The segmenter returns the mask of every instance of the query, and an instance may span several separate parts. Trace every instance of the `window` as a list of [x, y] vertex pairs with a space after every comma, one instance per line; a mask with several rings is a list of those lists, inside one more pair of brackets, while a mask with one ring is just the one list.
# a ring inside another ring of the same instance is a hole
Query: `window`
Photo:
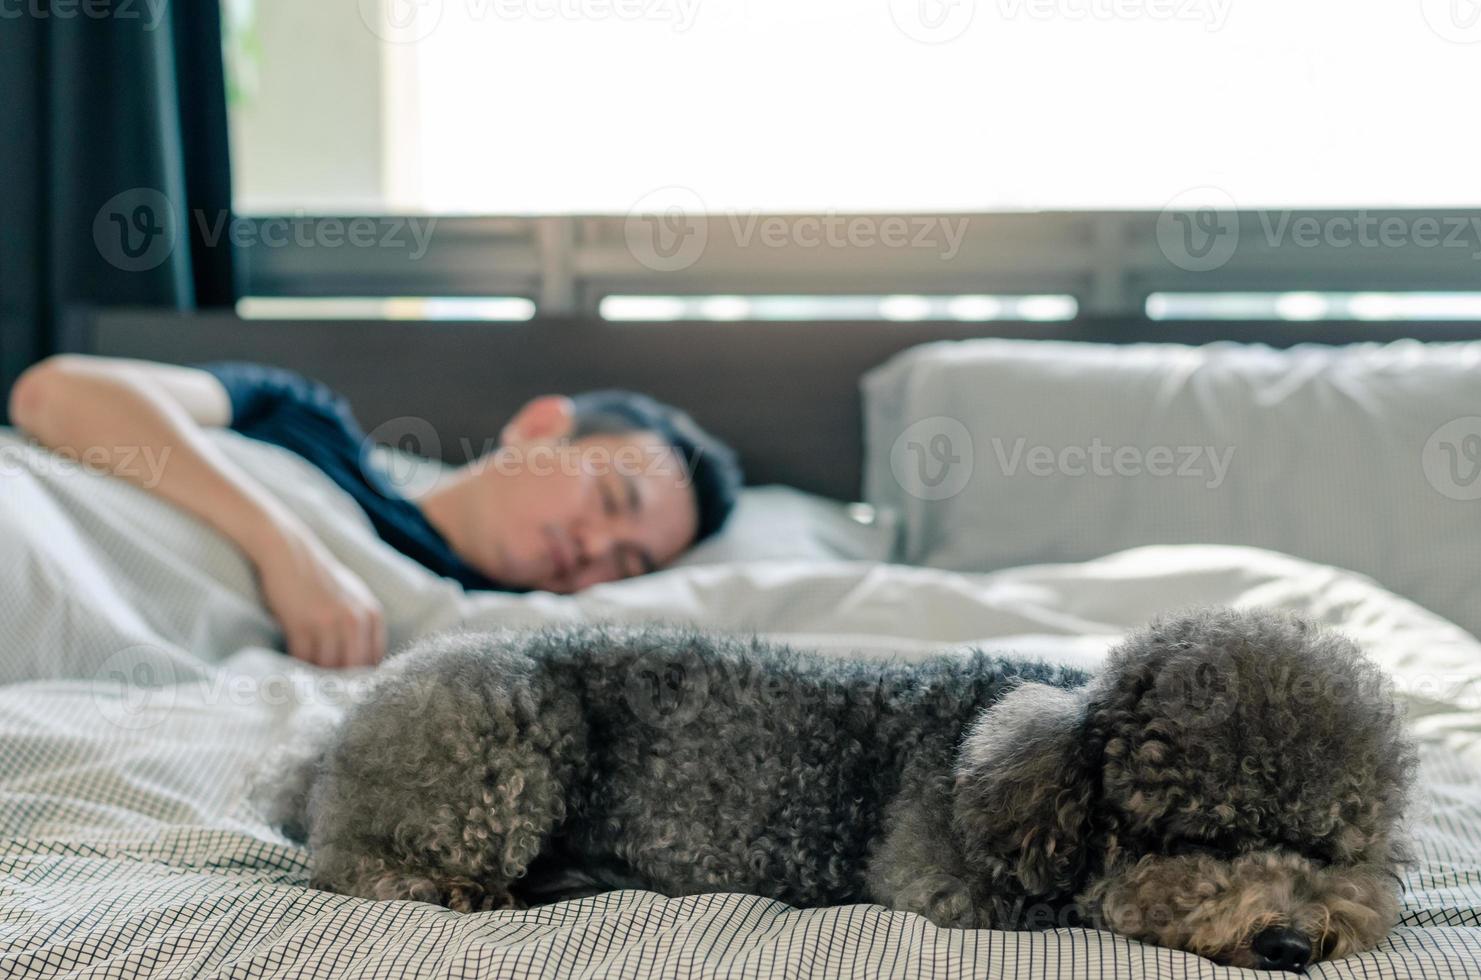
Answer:
[[531, 319], [535, 313], [534, 303], [526, 298], [510, 297], [247, 297], [238, 301], [236, 313], [246, 319], [378, 319], [522, 321]]
[[1154, 294], [1147, 299], [1147, 315], [1154, 320], [1191, 319], [1264, 320], [1322, 320], [1326, 319], [1382, 321], [1410, 320], [1431, 321], [1460, 320], [1481, 321], [1481, 293], [1331, 293], [1292, 292], [1276, 293]]
[[1004, 320], [1061, 321], [1073, 319], [1078, 309], [1072, 296], [1004, 296], [982, 295], [933, 296], [908, 295], [868, 296], [753, 295], [749, 296], [630, 296], [610, 295], [602, 299], [599, 312], [605, 319], [617, 321], [709, 320], [720, 321], [753, 320], [894, 320], [898, 321], [931, 320], [983, 321]]
[[[369, 249], [250, 248], [244, 261], [250, 290], [259, 295], [523, 296], [541, 313], [596, 313], [606, 297], [711, 297], [752, 297], [747, 310], [763, 316], [772, 297], [802, 295], [924, 297], [935, 312], [959, 296], [1071, 296], [1084, 316], [1143, 316], [1152, 293], [1444, 292], [1474, 287], [1481, 246], [1481, 130], [1464, 124], [1481, 72], [1481, 20], [1448, 0], [800, 0], [366, 0], [322, 5], [286, 0], [227, 0], [236, 209], [251, 220], [364, 215], [437, 216], [434, 246], [418, 257]], [[1354, 244], [1352, 229], [1371, 219], [1403, 222], [1402, 234]], [[1429, 222], [1462, 228], [1461, 248], [1430, 247], [1420, 230]]]
[[239, 211], [369, 209], [447, 214], [623, 214], [658, 187], [685, 186], [711, 211], [884, 212], [1159, 209], [1187, 188], [1218, 187], [1244, 208], [1448, 207], [1481, 205], [1481, 131], [1462, 123], [1481, 75], [1477, 47], [1455, 42], [1481, 30], [1450, 23], [1446, 0], [981, 0], [375, 0], [322, 4], [288, 0], [237, 1], [235, 22], [255, 38], [235, 112]]

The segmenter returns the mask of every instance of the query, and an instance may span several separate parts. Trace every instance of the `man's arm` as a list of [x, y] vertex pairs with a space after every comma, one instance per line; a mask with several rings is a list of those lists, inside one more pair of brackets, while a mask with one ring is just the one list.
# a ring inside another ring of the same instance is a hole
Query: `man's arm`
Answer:
[[[256, 567], [267, 607], [282, 624], [290, 654], [327, 667], [375, 663], [385, 653], [383, 611], [364, 583], [335, 559], [297, 516], [231, 461], [203, 432], [202, 426], [223, 426], [231, 423], [231, 403], [225, 388], [207, 371], [140, 361], [61, 354], [28, 368], [11, 390], [9, 408], [11, 422], [49, 448], [80, 457], [192, 513], [233, 541]], [[142, 451], [162, 461], [155, 481], [130, 464]]]
[[[225, 426], [232, 420], [226, 389], [205, 371], [144, 362], [65, 355], [47, 359], [25, 371], [11, 392], [9, 409], [12, 422], [54, 451], [77, 455], [193, 513], [234, 541], [255, 562], [295, 520], [282, 504], [249, 479], [202, 434], [201, 426]], [[142, 449], [165, 461], [157, 485], [146, 485], [146, 474], [121, 463], [131, 460]]]

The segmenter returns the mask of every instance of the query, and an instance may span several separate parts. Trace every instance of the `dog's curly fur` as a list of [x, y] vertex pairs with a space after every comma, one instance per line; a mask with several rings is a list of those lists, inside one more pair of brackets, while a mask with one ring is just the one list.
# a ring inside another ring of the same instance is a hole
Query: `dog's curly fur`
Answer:
[[1261, 935], [1310, 945], [1303, 959], [1336, 958], [1373, 945], [1398, 917], [1399, 826], [1417, 763], [1387, 681], [1347, 638], [1268, 611], [1203, 610], [1154, 623], [1118, 645], [1097, 674], [981, 653], [910, 663], [850, 660], [676, 628], [572, 628], [438, 636], [385, 665], [367, 697], [277, 781], [268, 804], [278, 825], [310, 844], [316, 886], [371, 898], [425, 900], [464, 910], [506, 907], [548, 896], [539, 883], [574, 868], [599, 887], [640, 886], [672, 895], [743, 890], [804, 907], [870, 900], [925, 915], [940, 925], [1033, 929], [1085, 923], [1240, 966], [1289, 966], [1258, 950]]

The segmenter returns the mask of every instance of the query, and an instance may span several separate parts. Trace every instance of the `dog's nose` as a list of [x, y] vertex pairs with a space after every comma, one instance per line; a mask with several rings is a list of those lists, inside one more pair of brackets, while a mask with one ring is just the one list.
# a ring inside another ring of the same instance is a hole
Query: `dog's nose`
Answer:
[[1255, 936], [1252, 946], [1260, 968], [1270, 970], [1300, 971], [1310, 961], [1312, 949], [1310, 940], [1300, 932], [1286, 927], [1272, 927], [1264, 930]]

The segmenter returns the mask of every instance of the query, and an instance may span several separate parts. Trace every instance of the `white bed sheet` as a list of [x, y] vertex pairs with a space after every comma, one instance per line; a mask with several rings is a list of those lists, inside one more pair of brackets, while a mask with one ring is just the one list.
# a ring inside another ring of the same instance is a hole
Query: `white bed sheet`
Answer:
[[[335, 715], [365, 674], [323, 672], [276, 653], [274, 627], [258, 606], [249, 569], [225, 543], [198, 523], [126, 485], [64, 465], [0, 436], [0, 609], [6, 617], [0, 693], [0, 976], [139, 977], [501, 976], [674, 974], [688, 976], [1214, 976], [1224, 972], [1197, 958], [1083, 929], [1034, 934], [937, 930], [917, 918], [869, 906], [803, 911], [735, 894], [675, 899], [631, 891], [530, 911], [461, 916], [418, 903], [372, 903], [307, 889], [307, 856], [260, 822], [244, 799], [250, 772], [275, 749]], [[1032, 567], [979, 576], [863, 563], [764, 563], [688, 568], [592, 589], [580, 596], [466, 594], [381, 546], [349, 500], [292, 455], [222, 434], [222, 441], [310, 522], [385, 601], [397, 645], [433, 629], [558, 622], [676, 620], [721, 630], [753, 631], [839, 652], [913, 656], [969, 642], [1093, 665], [1119, 634], [1160, 612], [1199, 603], [1262, 604], [1297, 610], [1350, 631], [1396, 676], [1425, 749], [1425, 792], [1415, 824], [1422, 860], [1408, 875], [1404, 923], [1378, 950], [1315, 970], [1325, 976], [1481, 976], [1481, 735], [1476, 709], [1481, 647], [1470, 635], [1359, 577], [1266, 552], [1234, 548], [1146, 548], [1079, 565]]]

